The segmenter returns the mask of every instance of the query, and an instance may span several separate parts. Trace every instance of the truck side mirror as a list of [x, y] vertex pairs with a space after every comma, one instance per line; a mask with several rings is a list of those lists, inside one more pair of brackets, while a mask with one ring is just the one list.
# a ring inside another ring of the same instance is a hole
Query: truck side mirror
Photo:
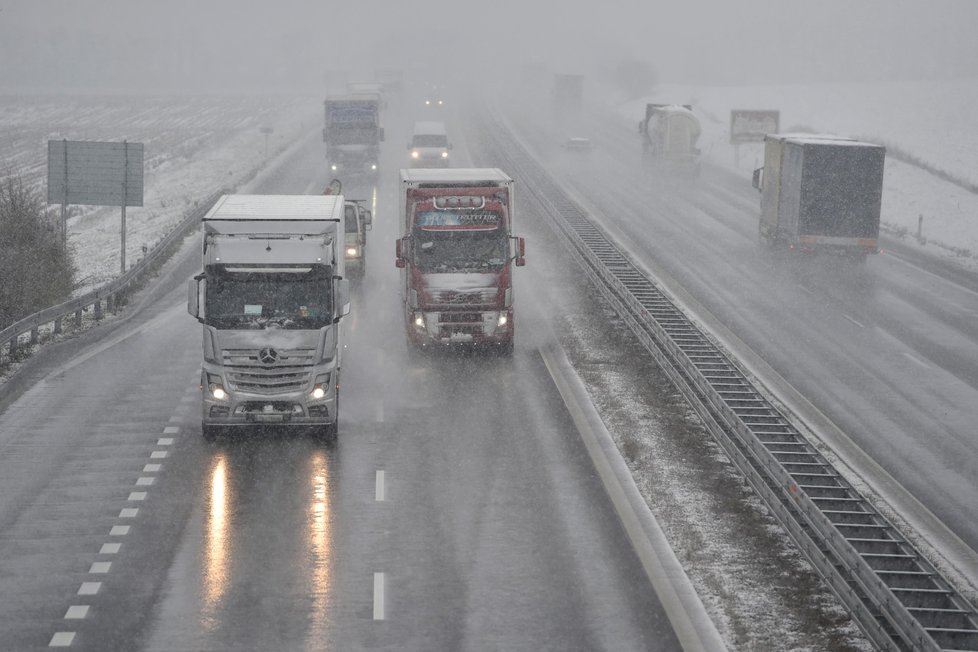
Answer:
[[324, 127], [322, 134], [322, 138], [323, 142], [326, 142], [327, 140], [327, 131]]
[[338, 323], [342, 317], [348, 315], [351, 309], [350, 300], [350, 288], [348, 279], [334, 277], [335, 285], [335, 299], [338, 310], [333, 323]]
[[395, 264], [397, 268], [406, 268], [406, 261], [403, 256], [402, 252], [402, 248], [403, 238], [395, 240]]
[[202, 323], [204, 320], [204, 315], [201, 310], [201, 300], [206, 290], [206, 281], [204, 275], [199, 275], [189, 279], [187, 288], [188, 292], [187, 297], [187, 305], [188, 313]]
[[382, 126], [379, 130], [379, 142], [383, 142], [385, 137], [384, 133], [384, 129]]
[[763, 178], [762, 180], [763, 167], [754, 169], [752, 179], [752, 186], [759, 191], [761, 191], [763, 187]]
[[525, 266], [525, 239], [522, 237], [517, 237], [517, 255], [515, 258], [515, 266]]
[[364, 210], [364, 222], [368, 231], [372, 228], [372, 212], [368, 210]]

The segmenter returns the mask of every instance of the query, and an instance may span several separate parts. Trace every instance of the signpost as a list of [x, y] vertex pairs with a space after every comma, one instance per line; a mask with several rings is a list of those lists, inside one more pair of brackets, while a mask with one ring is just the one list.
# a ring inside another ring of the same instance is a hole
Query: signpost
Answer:
[[143, 206], [143, 143], [48, 140], [48, 204], [60, 203], [62, 207], [62, 242], [67, 246], [67, 204], [121, 206], [121, 273], [126, 272], [126, 206]]
[[765, 134], [778, 133], [780, 116], [778, 110], [731, 110], [730, 141], [735, 147], [735, 164], [739, 165], [739, 145], [746, 142], [763, 142]]
[[264, 126], [260, 128], [260, 133], [264, 134], [265, 149], [264, 158], [268, 159], [267, 158], [268, 154], [268, 136], [275, 131], [272, 127]]

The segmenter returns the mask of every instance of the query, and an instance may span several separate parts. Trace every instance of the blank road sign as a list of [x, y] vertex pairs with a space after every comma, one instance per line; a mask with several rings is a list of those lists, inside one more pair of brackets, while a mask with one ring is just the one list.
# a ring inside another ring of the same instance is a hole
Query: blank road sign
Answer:
[[48, 203], [114, 206], [143, 206], [143, 143], [51, 140], [48, 144]]

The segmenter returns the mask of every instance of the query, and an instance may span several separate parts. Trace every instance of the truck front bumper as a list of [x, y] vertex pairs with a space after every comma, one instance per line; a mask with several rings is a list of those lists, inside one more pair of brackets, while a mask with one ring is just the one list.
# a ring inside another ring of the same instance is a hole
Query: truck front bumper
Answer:
[[442, 346], [465, 345], [485, 347], [504, 346], [512, 343], [514, 332], [513, 312], [511, 308], [497, 311], [446, 312], [428, 311], [409, 311], [407, 317], [408, 338], [415, 344], [421, 346]]
[[337, 417], [337, 390], [330, 386], [321, 398], [314, 398], [310, 392], [304, 391], [275, 394], [260, 394], [225, 390], [223, 398], [217, 398], [208, 383], [204, 373], [202, 385], [202, 424], [223, 427], [237, 427], [265, 425], [323, 426], [335, 424]]

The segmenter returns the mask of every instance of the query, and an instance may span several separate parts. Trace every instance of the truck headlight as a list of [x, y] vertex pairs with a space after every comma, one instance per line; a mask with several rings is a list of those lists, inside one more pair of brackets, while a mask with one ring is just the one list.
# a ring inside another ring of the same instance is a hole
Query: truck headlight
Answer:
[[337, 171], [338, 169], [338, 165], [334, 163], [330, 167], [332, 171]]
[[417, 150], [413, 150], [411, 153], [411, 157], [414, 159], [418, 159], [420, 155], [420, 154]]
[[207, 373], [207, 380], [208, 384], [207, 389], [208, 391], [214, 399], [222, 401], [227, 400], [228, 394], [224, 388], [222, 379], [219, 375]]
[[424, 323], [424, 318], [422, 314], [417, 314], [415, 317], [414, 322], [416, 327], [420, 328], [424, 328], [425, 324]]
[[508, 321], [507, 316], [505, 313], [500, 315], [498, 319], [498, 326], [502, 327], [506, 325]]
[[373, 171], [377, 170], [377, 164], [371, 164], [371, 170]]
[[349, 256], [354, 257], [358, 255], [358, 249], [355, 247], [348, 247], [346, 250], [346, 255]]
[[324, 398], [328, 390], [331, 373], [323, 374], [316, 377], [314, 385], [310, 395], [311, 399], [318, 400]]
[[444, 151], [441, 153], [441, 157], [444, 158], [448, 158], [449, 154], [448, 155], [448, 151]]

